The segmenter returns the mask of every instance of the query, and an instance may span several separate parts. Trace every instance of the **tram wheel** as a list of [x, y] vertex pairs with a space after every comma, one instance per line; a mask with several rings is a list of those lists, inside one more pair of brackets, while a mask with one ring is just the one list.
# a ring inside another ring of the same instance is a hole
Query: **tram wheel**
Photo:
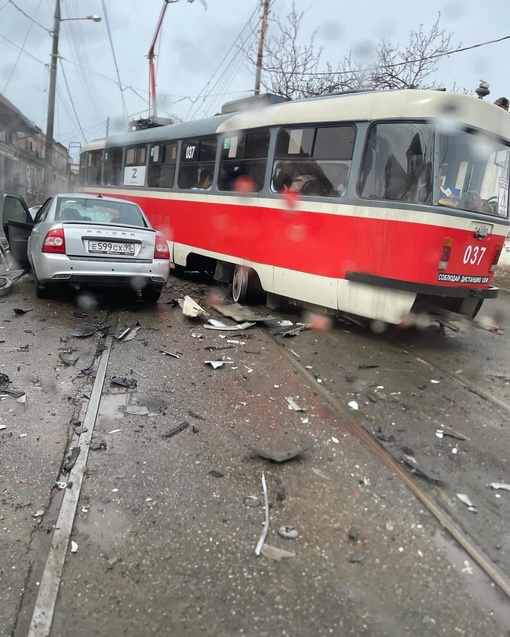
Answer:
[[235, 303], [241, 303], [245, 301], [248, 295], [249, 285], [249, 270], [246, 266], [237, 265], [235, 268], [232, 281], [232, 297]]

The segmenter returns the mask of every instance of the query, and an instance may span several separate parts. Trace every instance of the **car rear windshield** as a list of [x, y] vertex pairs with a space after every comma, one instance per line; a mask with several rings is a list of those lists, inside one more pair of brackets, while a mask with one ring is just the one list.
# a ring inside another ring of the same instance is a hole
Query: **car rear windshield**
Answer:
[[71, 221], [107, 224], [126, 225], [140, 227], [148, 227], [139, 207], [137, 205], [125, 202], [103, 201], [96, 199], [62, 199], [58, 201], [55, 220], [60, 221]]

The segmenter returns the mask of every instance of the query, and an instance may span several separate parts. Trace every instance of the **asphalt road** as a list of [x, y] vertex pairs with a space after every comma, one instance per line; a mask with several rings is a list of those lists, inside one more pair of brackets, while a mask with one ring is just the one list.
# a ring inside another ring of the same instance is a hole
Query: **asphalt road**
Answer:
[[[74, 297], [50, 301], [35, 300], [29, 280], [15, 285], [13, 293], [0, 300], [0, 372], [10, 377], [8, 387], [26, 391], [26, 403], [8, 395], [0, 401], [0, 450], [2, 557], [0, 568], [0, 635], [43, 635], [32, 617], [42, 586], [58, 587], [52, 614], [50, 637], [74, 635], [293, 635], [435, 635], [508, 636], [509, 602], [487, 579], [408, 490], [353, 431], [353, 421], [366, 429], [399, 461], [406, 453], [442, 479], [440, 484], [421, 479], [421, 485], [509, 577], [510, 492], [490, 490], [490, 482], [509, 482], [508, 411], [472, 390], [489, 393], [502, 402], [509, 401], [508, 340], [503, 332], [428, 330], [379, 334], [341, 321], [322, 331], [304, 331], [294, 338], [278, 338], [279, 347], [265, 328], [256, 326], [237, 333], [206, 331], [203, 319], [189, 320], [172, 300], [189, 293], [205, 307], [212, 290], [201, 283], [173, 279], [157, 307], [107, 298], [96, 309], [76, 307]], [[62, 572], [47, 563], [61, 501], [70, 495], [78, 500], [70, 540], [78, 545], [75, 554], [64, 544]], [[255, 554], [264, 519], [262, 474], [267, 481], [270, 521], [266, 544], [292, 554]], [[252, 452], [246, 445], [273, 452], [310, 448], [297, 457], [279, 465]], [[115, 336], [128, 327], [139, 328], [131, 341], [107, 340], [107, 351], [99, 352], [101, 329], [108, 324]], [[65, 474], [59, 473], [71, 447], [81, 447], [77, 465]], [[435, 436], [446, 425], [464, 434], [467, 440]], [[84, 338], [70, 335], [79, 325], [94, 325], [96, 332]], [[345, 408], [338, 412], [323, 398], [324, 387]], [[497, 315], [510, 313], [508, 296], [498, 299]], [[455, 494], [468, 494], [479, 513], [472, 513]], [[277, 332], [279, 319], [297, 321], [294, 314], [279, 314], [269, 327]], [[114, 377], [137, 381], [131, 390], [111, 382]], [[296, 540], [280, 536], [280, 526], [297, 530]], [[100, 395], [97, 418], [89, 419], [97, 391]], [[292, 411], [285, 398], [290, 397], [306, 411]], [[69, 483], [66, 491], [54, 487], [59, 477]], [[204, 361], [226, 359], [217, 370]], [[99, 383], [101, 368], [98, 355], [104, 360], [104, 384]], [[77, 467], [86, 457], [82, 483]], [[292, 363], [292, 358], [305, 369], [306, 378]], [[32, 310], [16, 315], [14, 308]]]

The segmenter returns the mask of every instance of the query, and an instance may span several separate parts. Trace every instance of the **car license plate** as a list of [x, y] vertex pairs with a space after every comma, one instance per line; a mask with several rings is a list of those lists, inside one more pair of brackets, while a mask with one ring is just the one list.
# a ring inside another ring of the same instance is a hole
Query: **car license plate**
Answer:
[[90, 253], [112, 254], [135, 255], [135, 243], [119, 242], [93, 241], [88, 241], [88, 249]]

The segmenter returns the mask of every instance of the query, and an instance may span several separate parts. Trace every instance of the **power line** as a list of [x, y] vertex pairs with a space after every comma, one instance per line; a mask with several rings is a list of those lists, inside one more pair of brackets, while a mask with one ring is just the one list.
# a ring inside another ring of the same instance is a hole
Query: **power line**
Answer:
[[[15, 62], [8, 77], [4, 87], [3, 92], [5, 94], [11, 79], [15, 71], [20, 58], [23, 52], [33, 25], [33, 21], [29, 26], [24, 40]], [[35, 15], [37, 15], [42, 2], [42, 0], [40, 0], [36, 10]]]
[[64, 68], [60, 60], [60, 66], [64, 80], [67, 90], [69, 98], [75, 118], [81, 133], [84, 139], [85, 143], [87, 143], [87, 140], [80, 123], [74, 104], [65, 72]]
[[[254, 32], [251, 28], [251, 22], [253, 18], [257, 13], [259, 9], [258, 2], [257, 5], [239, 34], [236, 38], [227, 52], [214, 71], [209, 80], [201, 91], [198, 97], [204, 95], [200, 104], [196, 104], [197, 100], [194, 100], [185, 118], [196, 116], [195, 115], [202, 106], [208, 97], [208, 93], [206, 92], [216, 74], [222, 66], [228, 57], [235, 48], [237, 43], [242, 37], [244, 32], [248, 29], [252, 32], [247, 35], [251, 37]], [[211, 91], [215, 89], [221, 81], [227, 71], [225, 69], [210, 89]]]
[[[501, 42], [510, 39], [510, 35], [508, 35], [503, 37], [452, 50], [439, 53], [435, 53], [415, 59], [398, 62], [377, 67], [369, 67], [365, 69], [348, 70], [344, 71], [318, 72], [302, 72], [298, 75], [309, 76], [318, 76], [345, 75], [361, 73], [372, 71], [376, 71], [379, 69], [396, 68], [395, 67], [417, 63], [437, 58], [444, 57], [489, 45]], [[280, 69], [269, 67], [264, 67], [265, 70], [270, 71], [275, 71]]]
[[17, 49], [21, 51], [39, 63], [44, 66], [47, 66], [47, 64], [39, 59], [35, 56], [28, 52], [5, 36], [1, 34], [0, 33], [0, 38], [1, 38], [10, 44]]
[[127, 116], [128, 118], [124, 95], [121, 81], [114, 48], [109, 23], [105, 0], [101, 0], [108, 34], [109, 39], [116, 72], [118, 81], [118, 86], [121, 93], [123, 109], [124, 115], [127, 120]]
[[44, 30], [49, 34], [51, 35], [52, 34], [51, 30], [47, 28], [37, 21], [31, 16], [28, 14], [22, 9], [12, 0], [8, 0], [9, 3], [13, 5], [16, 9], [35, 24]]

